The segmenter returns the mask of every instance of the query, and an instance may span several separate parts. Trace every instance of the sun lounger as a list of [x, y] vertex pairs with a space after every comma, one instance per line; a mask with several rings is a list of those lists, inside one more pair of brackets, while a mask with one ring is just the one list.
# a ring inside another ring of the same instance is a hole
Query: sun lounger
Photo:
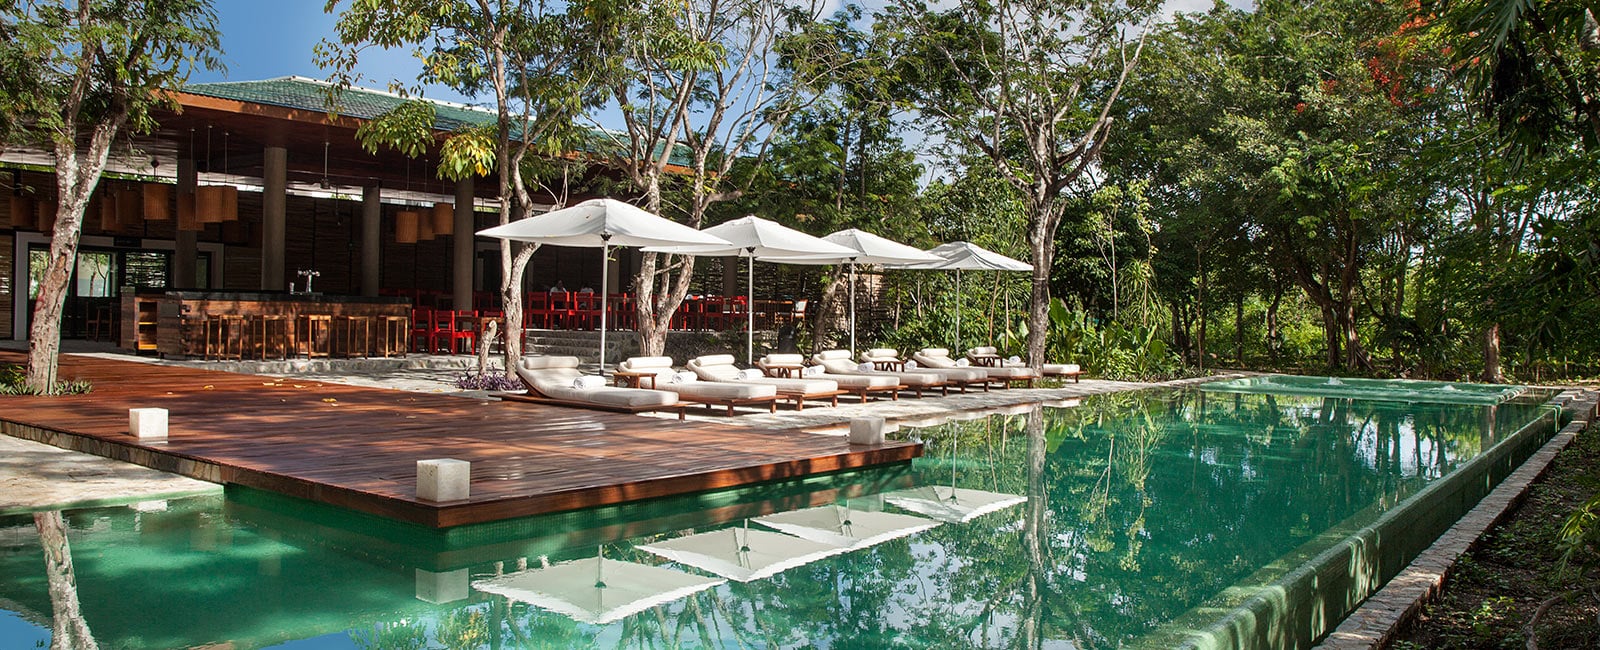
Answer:
[[[1032, 387], [1034, 381], [1039, 376], [1030, 368], [1020, 363], [1009, 363], [1000, 359], [996, 348], [989, 346], [980, 346], [968, 351], [967, 358], [972, 365], [966, 367], [980, 369], [984, 371], [992, 382], [997, 382], [998, 386], [1004, 388], [1015, 382], [1025, 382], [1028, 387]], [[940, 348], [928, 348], [918, 352], [915, 358], [928, 365], [942, 368], [957, 367], [960, 363], [950, 358], [948, 349]]]
[[777, 387], [764, 385], [699, 381], [697, 376], [690, 380], [686, 377], [675, 377], [678, 373], [672, 368], [673, 360], [669, 357], [635, 357], [618, 364], [618, 370], [625, 372], [644, 373], [654, 376], [653, 386], [677, 392], [681, 401], [709, 406], [726, 406], [728, 415], [733, 415], [735, 406], [748, 406], [765, 407], [771, 412], [775, 412], [778, 393]]
[[815, 353], [811, 359], [826, 371], [823, 377], [835, 379], [850, 376], [889, 377], [901, 385], [903, 389], [913, 391], [916, 396], [920, 398], [923, 391], [938, 389], [947, 395], [948, 387], [942, 376], [930, 373], [910, 371], [874, 370], [862, 370], [851, 358], [850, 352], [846, 350], [829, 350]]
[[1050, 364], [1048, 363], [1041, 366], [1041, 372], [1045, 376], [1071, 377], [1075, 383], [1078, 383], [1082, 372], [1078, 364]]
[[[980, 385], [987, 391], [989, 387], [989, 379], [987, 373], [969, 369], [946, 369], [925, 367], [919, 362], [911, 369], [920, 372], [925, 372], [939, 375], [947, 384], [959, 387], [964, 394], [968, 386]], [[898, 350], [890, 348], [875, 348], [863, 353], [862, 360], [878, 366], [897, 366], [901, 369], [906, 369], [906, 363], [899, 358]]]
[[[802, 370], [790, 376], [806, 379], [822, 379], [834, 381], [840, 390], [857, 395], [865, 403], [873, 393], [887, 393], [891, 399], [897, 400], [899, 391], [904, 388], [897, 378], [886, 375], [838, 375], [830, 374], [821, 366], [814, 366], [816, 374], [807, 375], [808, 370]], [[771, 376], [776, 376], [775, 369], [791, 372], [794, 367], [804, 367], [805, 357], [800, 354], [770, 354], [757, 360], [757, 366]]]
[[740, 370], [734, 365], [733, 355], [722, 354], [698, 357], [686, 363], [686, 368], [696, 374], [701, 380], [715, 382], [744, 383], [775, 386], [779, 395], [794, 401], [797, 410], [803, 410], [805, 400], [828, 400], [836, 407], [838, 396], [844, 393], [834, 381], [826, 379], [785, 379], [765, 377], [743, 377]]
[[499, 394], [502, 399], [618, 412], [635, 413], [654, 411], [677, 411], [681, 420], [684, 416], [684, 406], [677, 393], [671, 391], [603, 386], [588, 388], [576, 388], [573, 383], [583, 374], [578, 370], [579, 358], [569, 356], [534, 356], [523, 358], [516, 372], [528, 389], [527, 395]]
[[[990, 346], [978, 346], [968, 351], [967, 357], [973, 364], [986, 367], [1022, 368], [1027, 367], [1020, 361], [1003, 361], [999, 358], [997, 348]], [[1076, 384], [1082, 371], [1077, 364], [1055, 364], [1047, 363], [1042, 365], [1040, 375], [1045, 376], [1051, 376], [1072, 377]]]

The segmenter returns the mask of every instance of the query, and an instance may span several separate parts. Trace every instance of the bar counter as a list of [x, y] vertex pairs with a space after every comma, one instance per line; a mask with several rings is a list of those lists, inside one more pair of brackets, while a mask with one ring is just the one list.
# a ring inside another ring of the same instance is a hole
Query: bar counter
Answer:
[[[392, 336], [378, 340], [382, 319], [408, 319], [400, 328], [408, 332], [411, 301], [402, 297], [373, 297], [314, 293], [193, 291], [172, 291], [163, 293], [123, 294], [121, 344], [132, 351], [157, 351], [162, 357], [178, 359], [205, 357], [216, 352], [217, 338], [236, 345], [236, 352], [224, 349], [224, 353], [248, 358], [252, 353], [261, 358], [276, 356], [286, 349], [289, 356], [335, 353], [336, 338], [343, 337], [343, 353], [350, 356], [395, 352], [397, 343]], [[221, 335], [214, 330], [218, 321], [237, 316], [239, 331]], [[321, 323], [308, 334], [307, 321]], [[353, 322], [362, 328], [337, 328], [339, 324], [349, 325]]]

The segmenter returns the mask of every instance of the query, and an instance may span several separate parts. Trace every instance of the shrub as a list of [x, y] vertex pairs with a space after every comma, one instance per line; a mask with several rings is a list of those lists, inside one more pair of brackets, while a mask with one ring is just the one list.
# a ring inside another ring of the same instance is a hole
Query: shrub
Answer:
[[[0, 395], [33, 395], [38, 393], [26, 386], [26, 370], [24, 366], [17, 364], [2, 364], [0, 368]], [[84, 394], [92, 391], [92, 383], [85, 380], [59, 380], [50, 394], [57, 395], [67, 395]]]
[[497, 392], [521, 391], [525, 388], [519, 379], [507, 377], [497, 372], [489, 372], [479, 375], [465, 373], [457, 378], [454, 383], [456, 387], [465, 390], [479, 390]]

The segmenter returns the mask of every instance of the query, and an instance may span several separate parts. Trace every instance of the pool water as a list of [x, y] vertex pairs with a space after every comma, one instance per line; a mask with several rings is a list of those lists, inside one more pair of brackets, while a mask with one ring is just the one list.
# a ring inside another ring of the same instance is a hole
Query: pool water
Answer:
[[[424, 530], [231, 486], [225, 495], [69, 511], [63, 516], [76, 578], [75, 594], [55, 575], [57, 603], [76, 600], [87, 628], [102, 648], [180, 648], [226, 644], [232, 648], [778, 647], [1118, 647], [1151, 642], [1226, 602], [1230, 586], [1271, 578], [1279, 559], [1314, 552], [1334, 532], [1371, 519], [1547, 412], [1542, 391], [1525, 391], [1492, 405], [1354, 399], [1185, 388], [1102, 395], [1071, 406], [1034, 408], [910, 428], [896, 434], [926, 442], [926, 455], [913, 464], [445, 531]], [[58, 616], [34, 517], [0, 518], [0, 648], [44, 648]], [[705, 558], [724, 542], [745, 546], [718, 563]], [[688, 584], [674, 593], [648, 593], [663, 581]], [[849, 523], [824, 532], [830, 516]]]

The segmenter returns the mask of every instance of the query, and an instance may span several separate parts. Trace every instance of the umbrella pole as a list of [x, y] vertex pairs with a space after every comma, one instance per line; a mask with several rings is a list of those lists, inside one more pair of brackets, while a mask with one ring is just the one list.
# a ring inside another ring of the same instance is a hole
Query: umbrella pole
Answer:
[[855, 263], [853, 259], [849, 262], [849, 270], [850, 330], [850, 347], [852, 356], [854, 359], [857, 344], [856, 337], [856, 292]]
[[599, 373], [603, 378], [605, 369], [606, 342], [607, 326], [609, 241], [610, 235], [602, 235], [603, 242], [602, 249], [602, 277], [600, 297], [600, 339], [599, 362]]
[[960, 331], [962, 315], [961, 304], [961, 271], [958, 267], [955, 271], [955, 278], [956, 282], [955, 291], [955, 344], [952, 353], [960, 353], [961, 348]]
[[753, 350], [754, 305], [753, 286], [753, 248], [748, 250], [747, 267], [747, 365], [754, 365]]

